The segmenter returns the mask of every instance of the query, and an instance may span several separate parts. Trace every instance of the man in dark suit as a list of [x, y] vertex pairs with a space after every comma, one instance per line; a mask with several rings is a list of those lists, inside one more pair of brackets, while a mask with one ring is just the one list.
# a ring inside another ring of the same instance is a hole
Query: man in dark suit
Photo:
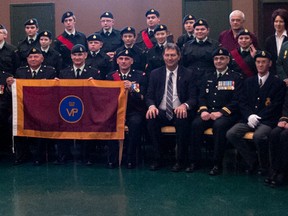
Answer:
[[[44, 58], [40, 49], [38, 48], [31, 48], [28, 53], [27, 58], [27, 65], [17, 69], [15, 77], [17, 79], [54, 79], [56, 75], [55, 68], [49, 66], [43, 65]], [[14, 140], [15, 150], [15, 154], [16, 158], [14, 164], [16, 165], [20, 164], [26, 160], [29, 153], [29, 144], [30, 146], [33, 159], [35, 165], [40, 165], [44, 160], [44, 149], [45, 143], [48, 143], [46, 139], [37, 138], [15, 137]], [[13, 78], [9, 77], [7, 81], [8, 88], [13, 82]]]
[[[144, 72], [132, 69], [133, 59], [134, 55], [130, 49], [120, 51], [117, 55], [117, 63], [120, 69], [107, 75], [107, 79], [116, 81], [123, 80], [125, 88], [128, 93], [128, 97], [126, 115], [126, 121], [125, 123], [128, 127], [129, 131], [127, 139], [127, 168], [130, 169], [135, 167], [136, 163], [136, 151], [141, 142], [141, 137], [143, 129], [143, 125], [145, 118], [146, 107], [145, 106], [144, 97], [146, 93], [147, 85], [147, 80], [146, 76]], [[110, 152], [109, 159], [109, 164], [110, 168], [116, 165], [117, 146], [117, 142], [110, 141], [109, 148]]]
[[239, 118], [238, 102], [238, 98], [240, 94], [242, 83], [242, 79], [239, 74], [229, 69], [228, 66], [230, 59], [229, 51], [223, 48], [217, 48], [212, 55], [216, 70], [213, 74], [209, 74], [206, 79], [206, 82], [201, 86], [199, 100], [198, 116], [193, 120], [191, 128], [190, 152], [189, 156], [191, 164], [186, 170], [186, 172], [192, 172], [199, 166], [201, 159], [201, 146], [204, 140], [204, 131], [209, 128], [213, 128], [213, 144], [214, 148], [213, 155], [213, 160], [214, 166], [209, 173], [211, 175], [219, 175], [222, 170], [222, 162], [226, 148], [226, 139], [225, 137], [227, 130], [235, 124]]
[[272, 60], [271, 54], [265, 51], [259, 51], [255, 56], [255, 63], [258, 71], [258, 75], [246, 79], [244, 85], [242, 93], [240, 97], [239, 106], [242, 116], [242, 120], [231, 128], [226, 135], [229, 142], [234, 145], [248, 165], [247, 173], [253, 173], [257, 167], [257, 156], [255, 150], [251, 149], [251, 144], [246, 142], [243, 137], [246, 132], [254, 132], [253, 141], [255, 143], [258, 154], [259, 161], [259, 167], [258, 174], [264, 175], [269, 165], [268, 161], [268, 139], [272, 128], [276, 126], [279, 118], [280, 118], [285, 95], [286, 87], [284, 82], [273, 75], [268, 71], [272, 64]]
[[55, 48], [62, 56], [63, 61], [62, 62], [62, 68], [65, 68], [72, 64], [71, 55], [71, 50], [73, 46], [77, 44], [81, 44], [85, 46], [85, 48], [87, 48], [87, 44], [86, 37], [82, 32], [76, 31], [75, 27], [76, 25], [76, 18], [72, 11], [67, 11], [62, 15], [61, 22], [63, 23], [64, 27], [65, 28], [63, 33], [57, 37], [54, 43], [55, 47]]
[[164, 49], [163, 57], [166, 65], [154, 70], [151, 74], [146, 97], [146, 103], [148, 110], [146, 114], [146, 118], [148, 121], [148, 131], [152, 141], [154, 154], [153, 155], [154, 161], [150, 168], [151, 170], [155, 170], [159, 169], [161, 164], [160, 157], [161, 154], [160, 149], [160, 144], [161, 126], [174, 125], [176, 128], [177, 150], [177, 159], [175, 164], [171, 170], [177, 172], [181, 170], [187, 161], [187, 145], [189, 134], [189, 127], [190, 119], [194, 114], [197, 102], [196, 87], [194, 78], [192, 72], [178, 65], [180, 58], [180, 48], [175, 44], [167, 43]]

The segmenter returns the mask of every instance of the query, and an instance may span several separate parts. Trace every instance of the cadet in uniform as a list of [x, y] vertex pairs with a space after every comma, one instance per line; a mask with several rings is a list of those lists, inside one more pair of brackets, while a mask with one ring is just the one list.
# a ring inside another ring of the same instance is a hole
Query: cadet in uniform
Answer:
[[[125, 27], [120, 32], [122, 40], [124, 43], [124, 45], [117, 49], [116, 52], [116, 57], [119, 52], [120, 52], [127, 49], [130, 51], [133, 56], [133, 60], [132, 69], [143, 71], [145, 70], [146, 62], [146, 55], [145, 51], [138, 47], [135, 43], [136, 33], [134, 28], [132, 27]], [[117, 59], [114, 59], [114, 70], [117, 70], [118, 68]]]
[[111, 72], [112, 64], [111, 60], [110, 62], [110, 57], [104, 52], [102, 50], [103, 43], [103, 39], [101, 35], [98, 33], [93, 33], [87, 37], [88, 45], [88, 50], [89, 48], [88, 55], [86, 61], [86, 65], [93, 67], [99, 70], [100, 70], [101, 78], [101, 79], [105, 80], [108, 73]]
[[102, 37], [104, 43], [102, 49], [103, 52], [107, 53], [109, 56], [112, 61], [116, 50], [116, 49], [120, 47], [123, 43], [121, 39], [120, 31], [114, 28], [113, 29], [114, 23], [114, 18], [112, 13], [110, 12], [104, 12], [100, 17], [100, 21], [102, 29], [99, 31], [98, 32]]
[[[132, 69], [133, 59], [134, 56], [130, 49], [120, 51], [117, 55], [117, 63], [120, 69], [107, 75], [107, 80], [123, 80], [125, 88], [128, 92], [128, 96], [126, 116], [126, 124], [129, 129], [127, 140], [127, 168], [130, 169], [135, 167], [136, 163], [136, 152], [137, 148], [141, 143], [141, 136], [143, 129], [143, 125], [145, 118], [146, 107], [145, 106], [144, 97], [146, 93], [147, 85], [147, 80], [144, 72], [142, 71]], [[117, 159], [117, 142], [109, 141], [109, 148], [110, 152], [109, 157], [109, 167], [112, 168], [116, 165]]]
[[190, 155], [189, 153], [191, 164], [186, 170], [188, 172], [192, 172], [198, 168], [201, 158], [201, 148], [204, 138], [204, 131], [209, 128], [213, 128], [213, 145], [214, 143], [213, 160], [214, 166], [209, 173], [211, 175], [217, 175], [221, 173], [222, 169], [222, 162], [226, 146], [226, 140], [225, 136], [228, 129], [234, 125], [239, 118], [238, 101], [242, 85], [242, 79], [239, 74], [229, 69], [228, 66], [230, 59], [230, 54], [225, 48], [217, 48], [212, 55], [216, 71], [212, 74], [208, 75], [200, 90], [199, 103], [199, 108], [197, 117], [193, 120], [191, 128]]
[[38, 47], [39, 49], [40, 45], [37, 36], [37, 35], [39, 28], [38, 21], [34, 18], [27, 20], [24, 24], [25, 28], [26, 38], [23, 40], [18, 42], [18, 46], [17, 47], [21, 66], [25, 66], [27, 63], [27, 58], [26, 58], [30, 49], [33, 47]]
[[42, 64], [51, 66], [55, 68], [57, 75], [59, 74], [60, 70], [62, 67], [62, 57], [60, 53], [53, 48], [51, 47], [52, 39], [52, 35], [50, 31], [43, 31], [38, 34], [38, 39], [40, 44], [40, 48], [44, 57], [44, 60]]
[[212, 53], [219, 47], [219, 43], [215, 40], [208, 38], [209, 32], [209, 27], [207, 21], [203, 19], [198, 19], [194, 25], [194, 33], [195, 39], [188, 41], [185, 45], [182, 50], [182, 60], [183, 66], [192, 69], [196, 75], [197, 85], [200, 86], [203, 79], [207, 74], [215, 72], [213, 60]]
[[286, 86], [288, 86], [288, 41], [287, 41], [283, 43], [280, 51], [279, 56], [277, 60], [276, 70], [277, 72], [277, 76], [286, 83]]
[[[155, 32], [155, 28], [160, 24], [160, 14], [157, 10], [153, 9], [151, 9], [147, 11], [145, 15], [146, 18], [147, 28], [140, 31], [137, 36], [135, 44], [146, 52], [157, 44], [157, 42], [154, 36]], [[169, 33], [168, 38], [168, 42], [173, 42], [173, 35]]]
[[[61, 70], [59, 74], [59, 79], [95, 79], [100, 80], [101, 78], [100, 71], [87, 65], [85, 61], [87, 57], [87, 51], [85, 46], [81, 44], [77, 44], [71, 48], [71, 58], [73, 63], [66, 68]], [[91, 164], [90, 158], [89, 151], [87, 151], [93, 143], [93, 140], [76, 140], [76, 146], [74, 158], [75, 162], [81, 161], [89, 165]], [[61, 140], [57, 142], [58, 152], [58, 157], [54, 164], [62, 164], [66, 162], [70, 154], [69, 149], [73, 144], [73, 140]]]
[[0, 24], [0, 71], [4, 71], [11, 74], [15, 74], [16, 70], [19, 66], [20, 63], [16, 47], [10, 44], [5, 41], [7, 37], [8, 33], [4, 25]]
[[239, 48], [231, 50], [232, 61], [230, 65], [231, 68], [235, 71], [242, 74], [244, 78], [250, 77], [255, 75], [257, 74], [257, 70], [255, 64], [254, 57], [256, 54], [256, 50], [253, 44], [252, 43], [252, 39], [251, 34], [247, 29], [243, 29], [245, 30], [240, 31], [237, 37], [239, 46]]
[[[32, 47], [29, 51], [27, 57], [27, 61], [28, 65], [18, 68], [16, 72], [15, 79], [54, 79], [56, 75], [55, 68], [43, 64], [44, 58], [40, 49], [36, 47]], [[29, 150], [29, 144], [30, 146], [33, 159], [35, 165], [39, 165], [44, 162], [44, 146], [48, 141], [44, 139], [38, 138], [15, 137], [14, 140], [16, 156], [15, 165], [23, 163], [27, 158]], [[13, 79], [11, 76], [10, 82], [8, 79], [9, 87], [13, 83]]]
[[165, 65], [165, 63], [163, 59], [163, 55], [164, 47], [167, 43], [167, 37], [168, 35], [167, 30], [167, 26], [165, 25], [160, 24], [154, 29], [154, 33], [157, 43], [154, 47], [147, 51], [147, 66], [145, 71], [146, 71], [148, 79], [150, 79], [149, 78], [151, 71], [155, 69]]
[[193, 39], [194, 39], [194, 28], [193, 26], [196, 21], [196, 17], [190, 14], [188, 15], [186, 15], [183, 19], [183, 25], [186, 32], [177, 39], [177, 44], [180, 49], [182, 49], [183, 45], [187, 42]]
[[66, 11], [62, 16], [61, 21], [63, 24], [65, 28], [63, 33], [56, 38], [54, 45], [55, 45], [55, 49], [61, 54], [62, 58], [62, 68], [65, 68], [72, 64], [71, 55], [71, 50], [73, 46], [77, 44], [81, 44], [87, 48], [87, 44], [86, 37], [82, 32], [76, 31], [75, 27], [76, 23], [76, 18], [72, 11]]
[[280, 118], [285, 95], [286, 87], [284, 82], [273, 75], [268, 71], [272, 64], [270, 52], [260, 51], [254, 57], [258, 73], [258, 75], [248, 78], [244, 82], [243, 90], [240, 97], [239, 106], [242, 116], [242, 120], [231, 128], [226, 135], [229, 142], [234, 145], [248, 165], [247, 173], [251, 173], [255, 171], [257, 164], [257, 156], [255, 150], [251, 149], [251, 143], [246, 143], [243, 137], [246, 132], [254, 132], [253, 141], [257, 149], [259, 161], [259, 167], [258, 174], [264, 174], [268, 167], [268, 139], [272, 128], [276, 126], [279, 118]]

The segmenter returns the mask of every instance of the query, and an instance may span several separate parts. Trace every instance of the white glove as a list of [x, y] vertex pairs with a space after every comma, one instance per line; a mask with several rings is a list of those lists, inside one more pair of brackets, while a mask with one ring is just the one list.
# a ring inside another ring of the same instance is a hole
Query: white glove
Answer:
[[[262, 118], [258, 116], [259, 115], [253, 114], [249, 116], [248, 119], [248, 123], [247, 123], [250, 127], [254, 128], [259, 124], [259, 120]], [[252, 127], [253, 126], [255, 127]]]

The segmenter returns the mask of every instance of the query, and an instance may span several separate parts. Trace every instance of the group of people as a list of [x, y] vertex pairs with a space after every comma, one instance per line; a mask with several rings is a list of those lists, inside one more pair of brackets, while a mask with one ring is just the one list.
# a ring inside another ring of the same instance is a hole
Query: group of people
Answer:
[[[246, 164], [245, 171], [250, 174], [256, 173], [269, 176], [264, 180], [267, 185], [277, 186], [283, 184], [288, 170], [287, 155], [288, 117], [287, 112], [288, 100], [285, 96], [288, 83], [288, 41], [287, 35], [288, 21], [288, 11], [279, 8], [273, 12], [272, 19], [276, 34], [266, 39], [265, 50], [260, 50], [255, 35], [244, 28], [245, 14], [237, 9], [229, 15], [231, 29], [221, 32], [218, 41], [209, 37], [209, 24], [204, 18], [197, 19], [190, 13], [183, 18], [185, 33], [174, 42], [174, 38], [166, 25], [160, 23], [160, 13], [153, 8], [146, 12], [147, 27], [137, 34], [133, 27], [127, 26], [120, 31], [114, 28], [114, 18], [112, 12], [105, 12], [100, 16], [101, 30], [88, 36], [76, 30], [76, 18], [72, 11], [65, 12], [60, 20], [64, 26], [64, 32], [56, 38], [52, 48], [52, 33], [47, 30], [38, 33], [39, 25], [35, 17], [24, 22], [26, 38], [15, 47], [5, 41], [8, 33], [4, 25], [0, 24], [0, 97], [1, 121], [6, 129], [11, 130], [11, 85], [15, 79], [76, 79], [121, 80], [129, 93], [126, 114], [126, 124], [129, 129], [125, 144], [126, 148], [126, 164], [129, 169], [136, 167], [136, 152], [144, 132], [146, 138], [152, 145], [152, 162], [150, 169], [154, 171], [160, 169], [164, 164], [161, 137], [161, 127], [169, 125], [175, 126], [177, 148], [172, 171], [177, 172], [184, 170], [190, 174], [201, 167], [201, 147], [205, 137], [204, 131], [211, 127], [213, 132], [213, 166], [208, 175], [220, 175], [223, 168], [223, 159], [228, 143], [232, 144], [239, 152]], [[69, 159], [71, 145], [78, 151], [77, 158], [89, 166], [93, 163], [92, 153], [95, 148], [95, 141], [79, 140], [57, 140], [52, 143], [56, 146], [57, 157], [55, 163], [62, 164]], [[26, 137], [14, 137], [15, 155], [15, 164], [21, 164], [27, 160], [27, 155], [31, 152], [35, 166], [44, 162], [44, 144], [53, 141], [47, 139]], [[115, 168], [118, 163], [118, 146], [116, 141], [105, 142], [109, 149], [108, 158], [108, 168]], [[253, 138], [254, 148], [242, 138], [246, 132], [254, 132]]]

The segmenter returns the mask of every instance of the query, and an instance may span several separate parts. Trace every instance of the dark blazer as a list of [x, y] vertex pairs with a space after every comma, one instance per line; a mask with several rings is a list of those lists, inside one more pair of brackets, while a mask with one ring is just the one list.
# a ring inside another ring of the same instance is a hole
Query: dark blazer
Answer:
[[[181, 103], [188, 103], [190, 110], [195, 110], [197, 103], [197, 93], [195, 81], [195, 77], [191, 71], [179, 65], [177, 73], [177, 91], [179, 99]], [[146, 98], [146, 103], [147, 107], [154, 105], [157, 107], [159, 107], [164, 95], [166, 79], [166, 67], [164, 66], [151, 71], [148, 87]]]
[[[271, 72], [275, 75], [276, 75], [276, 62], [278, 57], [277, 53], [277, 49], [276, 40], [275, 34], [273, 35], [272, 35], [267, 38], [266, 37], [265, 44], [265, 50], [269, 52], [272, 56], [272, 63], [273, 63], [270, 69]], [[288, 39], [286, 36], [283, 41], [283, 43], [286, 41], [288, 41]]]
[[[42, 64], [35, 78], [36, 79], [54, 79], [56, 75], [56, 71], [54, 67], [43, 65]], [[21, 67], [17, 69], [15, 77], [21, 79], [32, 79], [32, 73], [29, 66], [27, 65], [22, 67]]]
[[103, 40], [103, 48], [102, 46], [101, 50], [106, 53], [109, 52], [113, 52], [123, 44], [123, 42], [121, 38], [120, 31], [116, 29], [113, 28], [111, 34], [108, 36], [105, 35], [103, 29], [95, 33], [98, 33], [102, 36]]
[[258, 75], [245, 79], [244, 84], [243, 92], [241, 95], [239, 104], [244, 123], [247, 123], [248, 118], [251, 114], [255, 114], [261, 117], [260, 122], [267, 125], [271, 127], [275, 127], [281, 115], [282, 111], [282, 107], [284, 100], [286, 89], [285, 83], [281, 80], [277, 78], [272, 74], [270, 74], [263, 86], [260, 89], [258, 82]]
[[[94, 79], [101, 80], [101, 76], [100, 71], [96, 69], [91, 67], [86, 64], [81, 74], [79, 79], [87, 79], [91, 77]], [[75, 74], [75, 72], [73, 67], [72, 65], [66, 68], [61, 70], [59, 74], [59, 78], [62, 79], [76, 79]]]

